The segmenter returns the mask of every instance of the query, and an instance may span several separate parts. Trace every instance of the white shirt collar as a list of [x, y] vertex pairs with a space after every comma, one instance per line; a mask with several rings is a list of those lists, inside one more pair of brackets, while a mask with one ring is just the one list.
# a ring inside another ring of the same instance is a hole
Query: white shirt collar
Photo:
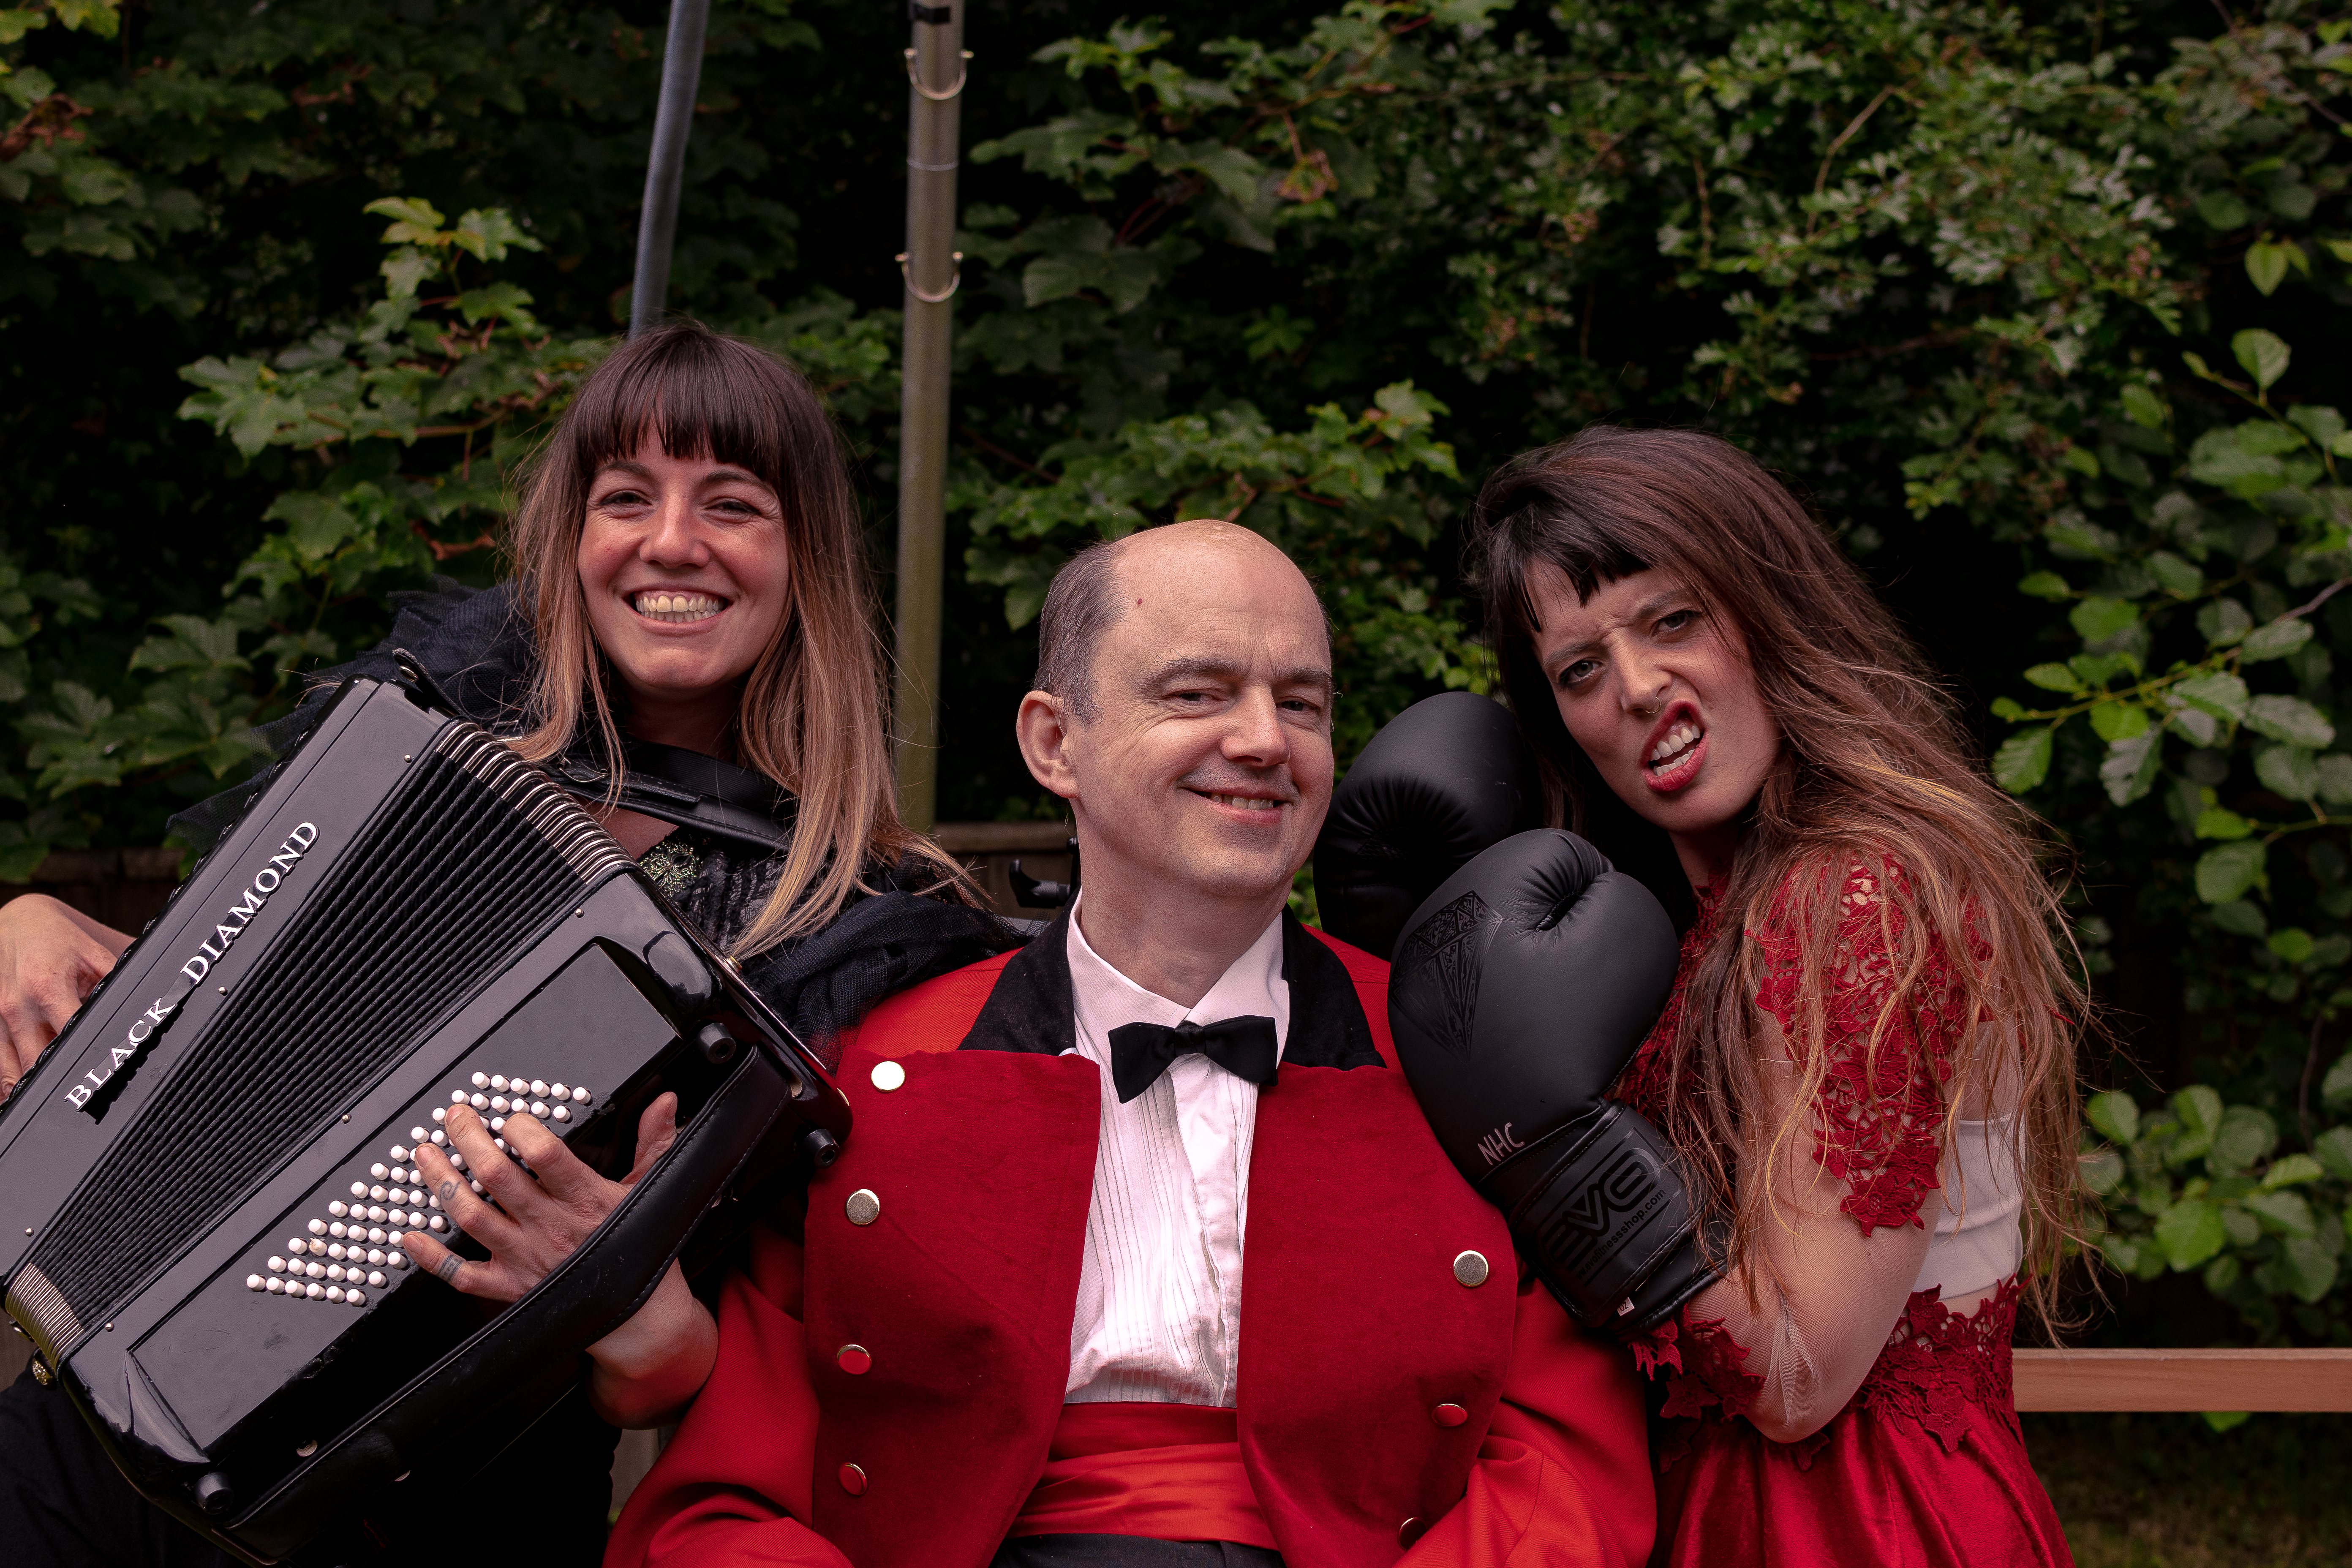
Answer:
[[1079, 925], [1083, 891], [1069, 921], [1066, 953], [1072, 979], [1074, 1005], [1082, 1026], [1080, 1032], [1106, 1041], [1111, 1029], [1130, 1022], [1148, 1022], [1171, 1026], [1188, 1021], [1205, 1025], [1244, 1015], [1274, 1018], [1278, 1061], [1286, 1044], [1289, 1003], [1288, 987], [1283, 977], [1282, 920], [1278, 913], [1248, 949], [1234, 962], [1194, 1007], [1188, 1009], [1134, 983], [1092, 949]]

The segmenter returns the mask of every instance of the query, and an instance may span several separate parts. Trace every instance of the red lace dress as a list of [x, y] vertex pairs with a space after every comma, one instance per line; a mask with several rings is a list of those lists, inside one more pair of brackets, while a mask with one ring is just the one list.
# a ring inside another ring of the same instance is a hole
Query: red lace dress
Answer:
[[[1970, 1316], [1949, 1312], [1933, 1289], [1916, 1292], [1850, 1404], [1818, 1432], [1792, 1445], [1769, 1441], [1745, 1416], [1763, 1385], [1742, 1367], [1748, 1353], [1714, 1321], [1692, 1321], [1687, 1310], [1635, 1353], [1664, 1394], [1654, 1440], [1660, 1509], [1653, 1568], [1730, 1564], [2072, 1564], [2071, 1555], [2046, 1492], [2030, 1465], [2013, 1405], [2011, 1348], [2020, 1289], [2012, 1279]], [[1916, 994], [1931, 1000], [1891, 1026], [1872, 1064], [1864, 1050], [1892, 974], [1874, 879], [1856, 867], [1845, 881], [1840, 921], [1841, 975], [1827, 1006], [1832, 1057], [1820, 1102], [1819, 1163], [1853, 1188], [1841, 1206], [1864, 1230], [1919, 1223], [1924, 1193], [1939, 1186], [1940, 1078], [1958, 1019], [1948, 973], [1934, 963]], [[1684, 984], [1717, 930], [1717, 902], [1704, 893], [1667, 1007], [1620, 1085], [1623, 1100], [1661, 1122], [1671, 1067], [1667, 1049], [1681, 1009]], [[1797, 939], [1779, 908], [1764, 931], [1748, 934], [1763, 947], [1766, 978], [1756, 1002], [1791, 1031], [1797, 1019]]]

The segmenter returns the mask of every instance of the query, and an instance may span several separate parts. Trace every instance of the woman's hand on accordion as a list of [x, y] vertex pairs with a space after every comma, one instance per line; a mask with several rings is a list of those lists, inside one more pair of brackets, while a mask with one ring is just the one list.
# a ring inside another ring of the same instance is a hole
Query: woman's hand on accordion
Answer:
[[[499, 1301], [517, 1300], [575, 1250], [677, 1137], [675, 1095], [664, 1093], [642, 1114], [633, 1169], [619, 1182], [607, 1179], [575, 1157], [562, 1141], [531, 1116], [509, 1116], [499, 1132], [528, 1170], [500, 1151], [489, 1128], [469, 1109], [452, 1105], [444, 1128], [465, 1169], [459, 1170], [438, 1146], [419, 1145], [415, 1163], [453, 1226], [490, 1250], [488, 1261], [462, 1259], [426, 1232], [408, 1232], [404, 1246], [416, 1263], [463, 1292]], [[642, 1309], [605, 1339], [591, 1346], [590, 1402], [604, 1418], [623, 1426], [652, 1426], [674, 1421], [699, 1390], [716, 1360], [717, 1327], [708, 1310], [692, 1294], [674, 1262]]]
[[0, 906], [0, 1101], [5, 1100], [133, 940], [46, 895], [29, 894]]

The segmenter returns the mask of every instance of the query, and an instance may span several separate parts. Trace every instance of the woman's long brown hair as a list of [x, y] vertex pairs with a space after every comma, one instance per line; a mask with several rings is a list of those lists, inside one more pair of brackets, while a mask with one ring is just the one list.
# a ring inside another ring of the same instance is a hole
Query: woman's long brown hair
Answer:
[[628, 458], [651, 436], [672, 456], [706, 458], [749, 470], [773, 489], [782, 505], [790, 598], [772, 639], [745, 679], [730, 742], [738, 761], [773, 780], [797, 797], [795, 827], [774, 894], [736, 945], [739, 958], [823, 927], [839, 912], [872, 864], [896, 866], [910, 856], [928, 864], [941, 888], [960, 889], [962, 873], [950, 858], [899, 820], [888, 744], [881, 647], [855, 497], [836, 432], [814, 391], [795, 370], [768, 352], [685, 321], [657, 328], [619, 347], [585, 381], [534, 465], [509, 542], [540, 652], [528, 731], [512, 744], [536, 762], [562, 752], [592, 721], [612, 764], [613, 799], [618, 799], [623, 752], [606, 661], [594, 640], [577, 562], [592, 479], [605, 464]]
[[[1597, 427], [1505, 467], [1481, 494], [1471, 563], [1510, 701], [1541, 759], [1552, 822], [1580, 832], [1686, 910], [1689, 896], [1663, 834], [1618, 801], [1570, 736], [1541, 665], [1529, 574], [1545, 563], [1563, 572], [1582, 601], [1603, 584], [1654, 568], [1678, 581], [1742, 649], [1780, 737], [1780, 757], [1756, 797], [1720, 899], [1719, 934], [1695, 962], [1673, 1055], [1667, 1133], [1696, 1171], [1711, 1202], [1733, 1218], [1731, 1260], [1760, 1262], [1759, 1228], [1775, 1216], [1769, 1172], [1803, 1131], [1828, 1068], [1829, 998], [1839, 973], [1840, 895], [1852, 867], [1874, 879], [1895, 978], [1866, 1048], [1874, 1055], [1896, 1020], [1938, 1004], [1921, 988], [1938, 952], [1964, 993], [1952, 1016], [1990, 1021], [1951, 1041], [1943, 1147], [1965, 1107], [2015, 1113], [2024, 1210], [2027, 1289], [2044, 1321], [2054, 1321], [2057, 1266], [2077, 1227], [2075, 1039], [2089, 1008], [2035, 819], [1984, 775], [1949, 702], [1912, 640], [1791, 494], [1738, 447], [1702, 432]], [[1761, 930], [1786, 889], [1781, 918], [1795, 919], [1801, 975], [1789, 1047], [1801, 1079], [1783, 1112], [1773, 1116], [1763, 1055], [1780, 1036], [1756, 1006], [1764, 959], [1748, 932]]]

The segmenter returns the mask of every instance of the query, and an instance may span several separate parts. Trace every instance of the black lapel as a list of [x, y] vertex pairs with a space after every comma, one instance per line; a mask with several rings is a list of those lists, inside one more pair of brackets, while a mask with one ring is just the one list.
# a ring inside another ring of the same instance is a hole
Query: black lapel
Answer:
[[1068, 913], [1066, 909], [1007, 962], [982, 1009], [959, 1048], [1058, 1055], [1076, 1047], [1074, 1001], [1066, 949]]
[[1355, 984], [1341, 960], [1286, 910], [1282, 917], [1284, 976], [1289, 986], [1290, 1017], [1283, 1056], [1284, 1064], [1346, 1068], [1384, 1066], [1375, 1046]]

